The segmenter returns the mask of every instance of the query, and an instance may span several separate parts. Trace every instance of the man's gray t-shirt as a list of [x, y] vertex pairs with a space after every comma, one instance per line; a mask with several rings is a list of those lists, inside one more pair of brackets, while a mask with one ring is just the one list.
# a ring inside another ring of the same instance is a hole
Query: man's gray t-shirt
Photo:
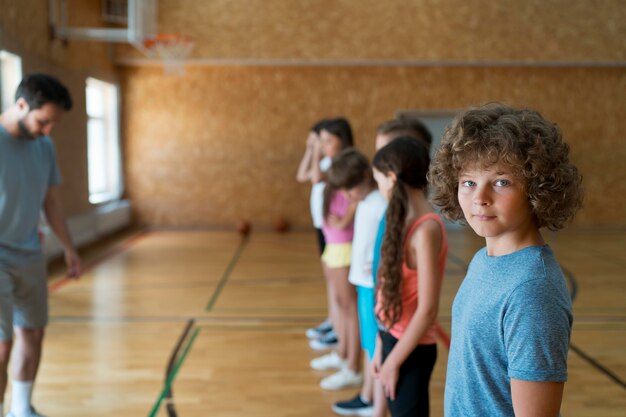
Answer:
[[484, 247], [474, 257], [453, 303], [451, 343], [448, 361], [445, 394], [445, 416], [493, 417], [514, 415], [510, 382], [511, 378], [529, 381], [565, 381], [567, 377], [567, 359], [572, 323], [572, 312], [571, 301], [564, 276], [549, 246], [532, 246], [507, 255], [495, 257], [488, 256]]
[[42, 137], [32, 140], [18, 139], [9, 134], [4, 127], [0, 124], [0, 250], [21, 251], [36, 251], [41, 249], [37, 233], [37, 229], [45, 197], [50, 187], [60, 183], [60, 176], [56, 161], [54, 146], [49, 137]]

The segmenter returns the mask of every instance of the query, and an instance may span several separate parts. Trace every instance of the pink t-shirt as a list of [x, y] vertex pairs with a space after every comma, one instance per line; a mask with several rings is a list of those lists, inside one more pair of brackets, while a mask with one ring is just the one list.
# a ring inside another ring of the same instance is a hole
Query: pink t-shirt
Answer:
[[[418, 290], [418, 277], [417, 270], [410, 268], [407, 264], [405, 259], [402, 263], [402, 287], [401, 291], [402, 305], [402, 313], [400, 318], [389, 331], [396, 339], [400, 339], [405, 332], [406, 328], [416, 311], [419, 297]], [[427, 220], [432, 219], [438, 222], [441, 228], [442, 234], [442, 240], [438, 260], [440, 279], [443, 280], [445, 265], [448, 249], [447, 234], [446, 236], [445, 227], [440, 217], [434, 213], [428, 213], [415, 220], [407, 232], [404, 241], [403, 249], [405, 254], [411, 237], [419, 225]], [[419, 344], [423, 345], [436, 343], [436, 323], [434, 323], [419, 340]], [[379, 293], [376, 309], [378, 316], [386, 317], [382, 310], [382, 301]]]
[[[324, 220], [322, 229], [327, 244], [351, 243], [353, 239], [354, 229], [353, 221], [345, 229], [338, 229], [330, 227], [325, 218]], [[333, 195], [329, 210], [330, 214], [341, 217], [345, 215], [350, 205], [350, 202], [343, 192], [336, 191]]]

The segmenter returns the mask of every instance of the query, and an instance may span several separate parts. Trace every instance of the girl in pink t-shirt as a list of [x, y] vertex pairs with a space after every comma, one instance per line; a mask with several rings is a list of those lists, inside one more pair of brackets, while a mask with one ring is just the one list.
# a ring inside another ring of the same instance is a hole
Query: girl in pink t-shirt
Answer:
[[[326, 245], [322, 258], [323, 267], [326, 276], [331, 306], [331, 318], [338, 340], [337, 351], [333, 351], [311, 361], [311, 368], [318, 370], [335, 369], [339, 371], [322, 379], [319, 385], [326, 390], [336, 390], [349, 387], [359, 386], [363, 381], [360, 372], [360, 343], [355, 289], [348, 280], [353, 232], [353, 225], [356, 203], [350, 201], [347, 197], [333, 182], [339, 173], [331, 166], [326, 173], [326, 186], [324, 190], [324, 219], [322, 228], [326, 241]], [[340, 124], [326, 123], [320, 134], [321, 143], [332, 149], [339, 149], [344, 131]]]
[[447, 239], [443, 223], [428, 201], [426, 195], [429, 156], [427, 145], [409, 137], [403, 137], [394, 140], [377, 152], [373, 161], [375, 178], [381, 192], [389, 201], [378, 281], [376, 312], [381, 327], [372, 364], [375, 376], [381, 380], [392, 416], [429, 416], [428, 386], [436, 358], [436, 341], [434, 337], [434, 330], [447, 252]]

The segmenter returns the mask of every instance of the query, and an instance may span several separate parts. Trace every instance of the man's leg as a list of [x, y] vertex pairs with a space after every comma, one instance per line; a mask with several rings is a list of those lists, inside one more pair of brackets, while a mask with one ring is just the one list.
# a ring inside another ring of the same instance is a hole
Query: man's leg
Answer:
[[4, 399], [8, 377], [7, 370], [11, 352], [12, 345], [12, 341], [11, 340], [7, 341], [0, 341], [0, 417], [4, 417]]
[[4, 417], [3, 411], [5, 394], [8, 379], [7, 371], [12, 347], [13, 328], [13, 288], [12, 279], [4, 263], [0, 259], [0, 417]]
[[16, 417], [26, 416], [30, 415], [32, 392], [41, 357], [44, 332], [44, 328], [34, 329], [28, 329], [15, 327], [15, 337], [12, 372], [13, 376], [13, 383], [11, 413]]
[[45, 258], [42, 253], [33, 253], [16, 261], [16, 282], [14, 295], [15, 301], [13, 329], [15, 335], [12, 356], [12, 386], [11, 417], [31, 417], [31, 396], [41, 357], [44, 332], [48, 317], [48, 299]]

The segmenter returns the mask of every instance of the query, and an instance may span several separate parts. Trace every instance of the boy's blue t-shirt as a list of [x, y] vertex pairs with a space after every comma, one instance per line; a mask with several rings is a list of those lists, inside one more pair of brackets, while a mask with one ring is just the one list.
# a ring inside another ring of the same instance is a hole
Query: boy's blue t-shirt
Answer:
[[376, 237], [373, 250], [372, 272], [373, 278], [374, 288], [376, 288], [377, 279], [377, 275], [380, 263], [382, 245], [384, 237], [386, 226], [386, 209], [379, 223]]
[[445, 416], [493, 417], [514, 415], [512, 403], [510, 378], [531, 381], [550, 381], [561, 382], [567, 380], [567, 357], [573, 319], [571, 301], [564, 277], [551, 249], [547, 245], [528, 247], [508, 255], [493, 257], [487, 255], [486, 248], [481, 249], [474, 257], [469, 266], [467, 274], [454, 300], [452, 312], [452, 329], [445, 390]]
[[33, 140], [19, 139], [15, 138], [0, 124], [0, 250], [4, 249], [22, 251], [36, 251], [41, 249], [37, 233], [37, 229], [44, 201], [50, 187], [60, 183], [60, 176], [56, 161], [54, 146], [49, 137], [41, 137]]

